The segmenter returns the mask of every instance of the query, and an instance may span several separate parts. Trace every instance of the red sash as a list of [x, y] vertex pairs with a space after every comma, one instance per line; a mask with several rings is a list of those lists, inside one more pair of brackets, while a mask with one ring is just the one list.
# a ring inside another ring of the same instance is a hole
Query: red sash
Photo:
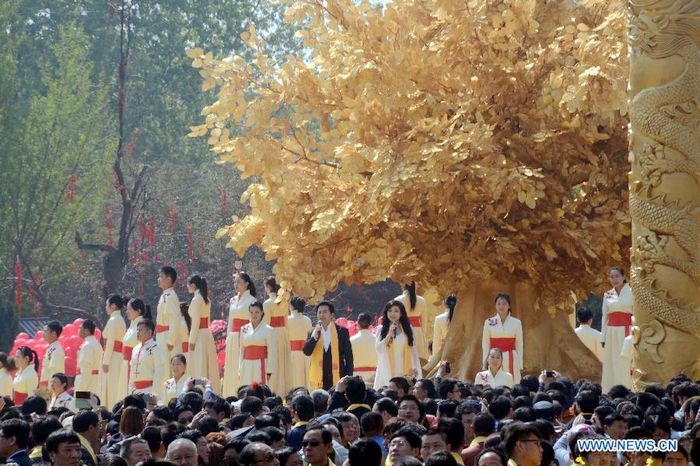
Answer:
[[276, 317], [271, 317], [270, 322], [270, 326], [273, 327], [284, 327], [285, 325], [285, 320], [283, 316], [274, 316]]
[[155, 328], [156, 333], [164, 332], [169, 330], [169, 326], [167, 325], [156, 325], [156, 330]]
[[261, 377], [260, 382], [264, 384], [266, 381], [265, 360], [268, 356], [267, 346], [257, 345], [251, 345], [244, 347], [243, 356], [243, 360], [260, 360], [261, 370]]
[[228, 332], [240, 333], [241, 328], [248, 323], [248, 320], [236, 318], [235, 317], [232, 321], [232, 329]]
[[[99, 370], [95, 369], [94, 369], [91, 371], [91, 375], [99, 375]], [[80, 375], [81, 374], [81, 370], [78, 368], [76, 372], [76, 375]]]
[[120, 341], [114, 341], [113, 346], [113, 351], [116, 352], [121, 353], [123, 349], [123, 343]]
[[209, 318], [207, 317], [201, 317], [199, 323], [199, 329], [207, 329], [209, 326]]
[[187, 353], [189, 350], [189, 343], [187, 342], [182, 342], [181, 345], [182, 351], [183, 353]]
[[509, 363], [509, 372], [512, 374], [514, 371], [514, 361], [515, 341], [515, 337], [490, 337], [490, 347], [500, 349], [504, 353], [508, 353]]
[[409, 316], [408, 318], [409, 322], [412, 327], [422, 327], [422, 320], [421, 316]]
[[353, 372], [373, 372], [377, 370], [376, 366], [361, 366], [359, 367], [355, 367], [353, 368]]
[[153, 386], [153, 381], [151, 380], [142, 380], [140, 381], [135, 381], [133, 386], [137, 389], [145, 389]]
[[19, 405], [23, 403], [28, 397], [28, 393], [17, 392], [16, 390], [13, 394], [13, 401], [15, 405]]
[[619, 327], [625, 327], [625, 336], [629, 336], [630, 328], [632, 324], [632, 314], [626, 313], [627, 312], [616, 311], [608, 314], [608, 326]]
[[304, 340], [290, 340], [290, 346], [292, 351], [303, 351], [303, 349], [305, 342]]
[[124, 345], [122, 353], [123, 355], [124, 360], [129, 361], [131, 360], [133, 351], [133, 347], [128, 346]]

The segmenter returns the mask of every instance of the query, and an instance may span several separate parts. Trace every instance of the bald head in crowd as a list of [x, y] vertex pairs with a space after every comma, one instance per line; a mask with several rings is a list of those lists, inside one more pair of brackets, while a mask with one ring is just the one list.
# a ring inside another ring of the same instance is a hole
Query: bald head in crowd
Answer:
[[180, 466], [197, 466], [198, 464], [197, 448], [195, 443], [187, 439], [175, 439], [168, 447], [166, 455], [166, 460], [170, 461]]

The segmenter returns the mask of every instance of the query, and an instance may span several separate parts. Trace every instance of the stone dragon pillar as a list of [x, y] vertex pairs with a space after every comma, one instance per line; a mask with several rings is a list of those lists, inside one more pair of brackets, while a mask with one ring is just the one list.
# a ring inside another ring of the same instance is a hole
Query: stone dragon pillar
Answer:
[[631, 330], [636, 351], [633, 376], [636, 388], [655, 382], [665, 383], [676, 374], [683, 373], [695, 379], [700, 378], [700, 0], [629, 0], [630, 108], [630, 212], [632, 221], [631, 284], [634, 296], [635, 327]]

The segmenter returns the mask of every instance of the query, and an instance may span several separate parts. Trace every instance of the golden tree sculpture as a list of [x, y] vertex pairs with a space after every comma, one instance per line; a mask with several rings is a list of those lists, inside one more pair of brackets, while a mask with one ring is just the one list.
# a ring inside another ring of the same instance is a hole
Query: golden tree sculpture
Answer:
[[[286, 290], [316, 299], [342, 281], [411, 280], [444, 294], [457, 291], [461, 299], [443, 354], [462, 375], [472, 374], [481, 363], [480, 337], [483, 319], [493, 312], [493, 292], [503, 290], [514, 293], [514, 314], [524, 319], [526, 344], [525, 371], [552, 363], [574, 375], [596, 376], [600, 365], [577, 340], [565, 320], [572, 307], [572, 294], [583, 298], [589, 290], [602, 291], [608, 266], [629, 262], [630, 228], [627, 206], [627, 53], [624, 1], [446, 0], [395, 0], [382, 8], [349, 0], [294, 0], [287, 9], [286, 20], [297, 24], [307, 50], [305, 56], [290, 56], [283, 64], [271, 60], [253, 26], [245, 36], [253, 59], [235, 56], [219, 59], [199, 48], [187, 52], [202, 75], [204, 91], [215, 90], [218, 98], [203, 110], [204, 123], [191, 128], [190, 137], [205, 136], [221, 163], [231, 164], [253, 181], [242, 199], [250, 204], [250, 214], [219, 231], [239, 254], [255, 243], [265, 251]], [[568, 345], [557, 352], [545, 351], [549, 345]]]

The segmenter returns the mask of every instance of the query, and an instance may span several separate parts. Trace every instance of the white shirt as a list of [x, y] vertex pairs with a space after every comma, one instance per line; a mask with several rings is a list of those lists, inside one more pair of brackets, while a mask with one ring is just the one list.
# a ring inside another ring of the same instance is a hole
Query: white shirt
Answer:
[[49, 410], [60, 407], [64, 407], [74, 412], [75, 412], [74, 398], [67, 392], [65, 391], [58, 395], [59, 396], [52, 397], [51, 404], [50, 402]]
[[487, 370], [477, 373], [474, 383], [475, 385], [479, 385], [490, 386], [494, 388], [502, 386], [511, 387], [513, 386], [513, 377], [511, 374], [500, 369], [498, 371], [495, 375], [491, 373], [491, 371], [487, 369]]
[[328, 351], [328, 347], [329, 349], [331, 342], [331, 340], [330, 323], [325, 329], [322, 323], [321, 328], [321, 332], [324, 350], [324, 351]]
[[575, 329], [575, 333], [582, 342], [589, 350], [595, 354], [599, 361], [602, 361], [603, 349], [601, 343], [601, 333], [587, 324], [582, 324]]

